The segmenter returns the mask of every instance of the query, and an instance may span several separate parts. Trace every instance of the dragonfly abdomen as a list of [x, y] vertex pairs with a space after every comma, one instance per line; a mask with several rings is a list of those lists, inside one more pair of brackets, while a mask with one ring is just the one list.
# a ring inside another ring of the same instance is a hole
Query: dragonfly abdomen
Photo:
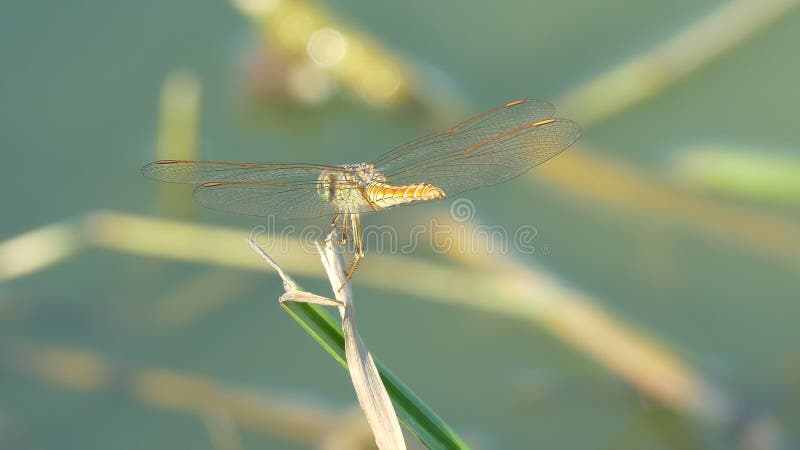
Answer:
[[372, 204], [381, 208], [385, 208], [402, 204], [418, 201], [424, 201], [439, 200], [445, 198], [446, 194], [439, 188], [433, 184], [425, 183], [417, 183], [408, 185], [398, 186], [391, 185], [386, 183], [375, 182], [369, 184], [365, 190], [367, 200]]

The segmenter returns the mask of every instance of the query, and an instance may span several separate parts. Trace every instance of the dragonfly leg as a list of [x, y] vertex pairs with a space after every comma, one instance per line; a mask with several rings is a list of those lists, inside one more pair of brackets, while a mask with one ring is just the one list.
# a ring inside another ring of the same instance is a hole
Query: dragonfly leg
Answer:
[[354, 256], [354, 261], [346, 271], [346, 277], [342, 286], [340, 289], [344, 287], [344, 285], [348, 283], [352, 277], [356, 269], [364, 258], [364, 254], [358, 255], [358, 254]]
[[358, 214], [353, 214], [351, 218], [351, 223], [354, 251], [354, 259], [350, 267], [345, 270], [346, 277], [342, 285], [339, 290], [341, 290], [351, 279], [355, 270], [364, 258], [363, 238], [360, 217]]
[[348, 214], [341, 214], [342, 216], [341, 237], [337, 242], [338, 245], [343, 245], [348, 242], [348, 232], [347, 234], [348, 226]]
[[[335, 229], [335, 228], [339, 227], [339, 223], [340, 219], [342, 220], [341, 231], [341, 238], [334, 241], [337, 245], [343, 245], [348, 242], [347, 226], [348, 228], [347, 219], [348, 215], [344, 213], [337, 213], [332, 222], [331, 223], [331, 227]], [[329, 242], [330, 240], [326, 238], [324, 242]]]
[[[331, 228], [334, 229], [338, 226], [339, 221], [342, 215], [342, 213], [337, 213], [331, 223]], [[323, 242], [328, 243], [326, 242], [330, 242], [330, 238], [326, 237]]]

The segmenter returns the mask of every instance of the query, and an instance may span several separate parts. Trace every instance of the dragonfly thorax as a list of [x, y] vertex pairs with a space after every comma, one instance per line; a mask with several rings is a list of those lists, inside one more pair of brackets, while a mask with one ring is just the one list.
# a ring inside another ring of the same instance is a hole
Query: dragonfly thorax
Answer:
[[339, 170], [326, 170], [318, 177], [317, 191], [320, 198], [335, 205], [340, 211], [354, 213], [375, 208], [367, 198], [366, 193], [369, 186], [376, 184], [382, 184], [387, 181], [386, 177], [371, 164], [367, 163], [345, 165]]

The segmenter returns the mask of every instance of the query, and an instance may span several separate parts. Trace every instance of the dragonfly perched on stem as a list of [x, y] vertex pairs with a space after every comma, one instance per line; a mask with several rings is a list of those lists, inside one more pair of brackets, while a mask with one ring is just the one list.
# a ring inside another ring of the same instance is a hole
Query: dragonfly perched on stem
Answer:
[[549, 103], [538, 100], [515, 100], [466, 120], [452, 127], [401, 146], [368, 163], [334, 166], [298, 163], [250, 163], [174, 160], [162, 160], [149, 163], [141, 169], [146, 177], [161, 181], [196, 185], [193, 196], [202, 205], [213, 209], [255, 216], [272, 216], [290, 219], [334, 215], [333, 228], [341, 227], [342, 243], [351, 241], [353, 245], [353, 261], [347, 271], [346, 284], [364, 257], [364, 250], [360, 214], [408, 204], [438, 200], [470, 190], [507, 181], [554, 157], [574, 143], [580, 135], [579, 125], [567, 119], [554, 118], [555, 108]]

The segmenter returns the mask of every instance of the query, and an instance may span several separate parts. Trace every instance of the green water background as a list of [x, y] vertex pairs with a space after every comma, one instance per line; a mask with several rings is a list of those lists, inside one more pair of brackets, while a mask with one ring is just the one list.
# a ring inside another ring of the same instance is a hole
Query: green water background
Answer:
[[[276, 109], [262, 122], [248, 121], [235, 99], [234, 67], [251, 36], [247, 22], [226, 2], [6, 2], [0, 6], [0, 201], [3, 205], [0, 240], [36, 227], [100, 208], [152, 214], [155, 186], [139, 175], [140, 164], [152, 159], [161, 84], [167, 72], [183, 66], [197, 72], [203, 87], [201, 142], [204, 158], [238, 161], [295, 161], [337, 163], [365, 160], [433, 129], [427, 119], [407, 110], [377, 112], [346, 98], [320, 109], [285, 117]], [[544, 184], [534, 191], [528, 183], [518, 182], [470, 193], [482, 222], [511, 227], [533, 223], [552, 253], [521, 257], [602, 300], [603, 306], [667, 340], [679, 354], [756, 410], [774, 412], [792, 440], [798, 441], [798, 331], [800, 287], [796, 268], [709, 238], [690, 229], [581, 202]], [[436, 409], [444, 419], [482, 448], [625, 448], [621, 441], [633, 448], [728, 448], [731, 441], [723, 431], [662, 411], [593, 362], [532, 324], [356, 286], [361, 334], [379, 357]], [[146, 311], [173, 285], [214, 270], [201, 265], [166, 262], [92, 250], [45, 271], [2, 285], [2, 292], [34, 311], [22, 320], [4, 319], [0, 340], [49, 343], [95, 350], [121, 363], [157, 366], [214, 377], [224, 382], [304, 393], [343, 408], [356, 402], [346, 374], [275, 304], [282, 286], [274, 275], [244, 274], [251, 284], [235, 300], [188, 326], [156, 333], [147, 327]], [[572, 1], [568, 2], [377, 2], [337, 0], [328, 4], [339, 16], [364, 29], [400, 53], [432, 64], [453, 78], [477, 111], [520, 97], [551, 99], [658, 44], [723, 2]], [[794, 12], [717, 61], [649, 101], [586, 133], [583, 138], [612, 156], [657, 171], [683, 146], [707, 142], [798, 154], [800, 13]], [[82, 393], [55, 388], [8, 371], [0, 383], [0, 411], [18, 431], [14, 446], [63, 449], [212, 448], [200, 419], [149, 408], [118, 395]], [[253, 220], [204, 211], [197, 221], [251, 227]], [[245, 448], [293, 448], [289, 444], [245, 433]], [[641, 270], [653, 254], [670, 270], [666, 281]], [[321, 279], [302, 280], [311, 291], [327, 292]], [[797, 209], [774, 211], [797, 222]], [[392, 220], [392, 215], [368, 219], [374, 224]]]

